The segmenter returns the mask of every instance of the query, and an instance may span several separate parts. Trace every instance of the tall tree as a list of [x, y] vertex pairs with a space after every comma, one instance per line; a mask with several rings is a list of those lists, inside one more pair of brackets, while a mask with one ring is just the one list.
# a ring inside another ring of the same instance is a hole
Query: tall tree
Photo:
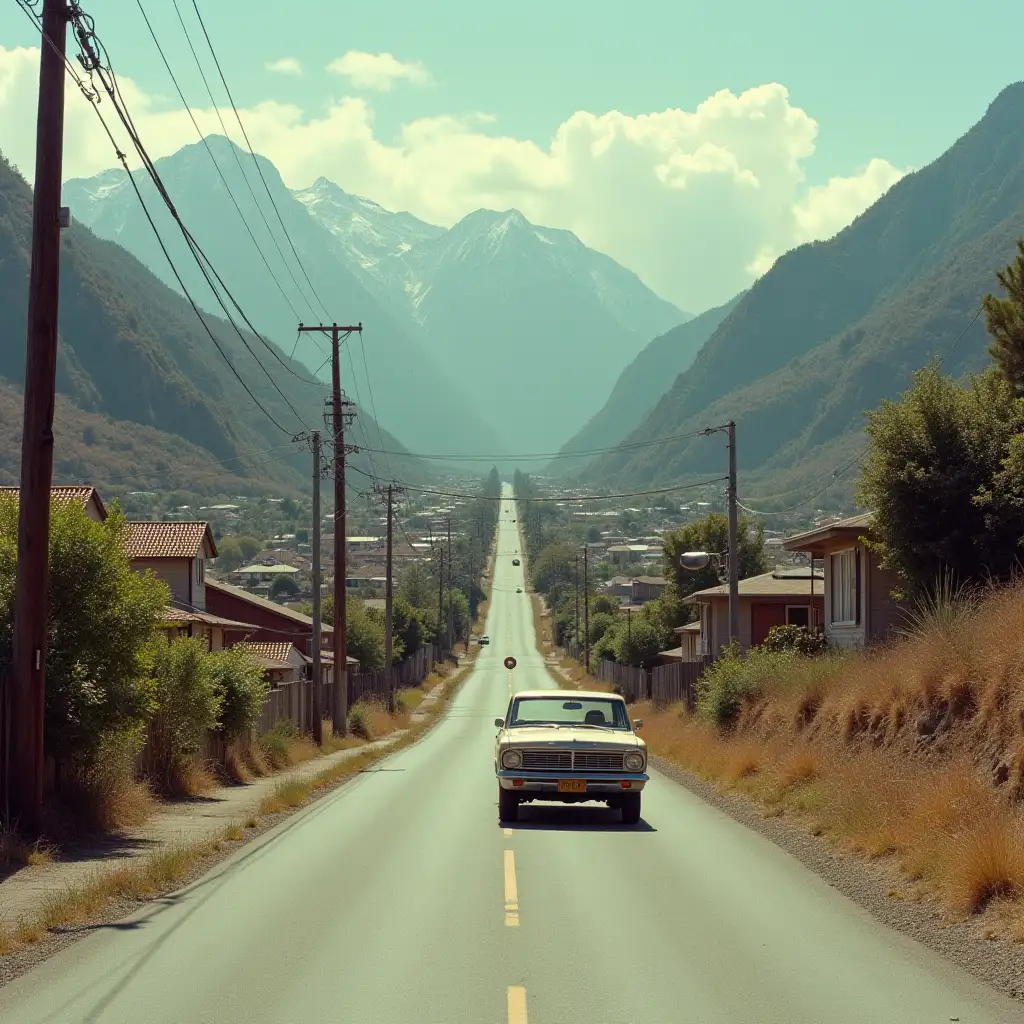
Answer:
[[992, 294], [987, 295], [983, 302], [988, 331], [994, 339], [988, 350], [1001, 376], [1013, 387], [1017, 396], [1024, 396], [1024, 239], [1017, 241], [1018, 253], [1016, 261], [997, 273], [997, 279], [1006, 293], [1006, 298], [1000, 298]]
[[[666, 534], [663, 543], [663, 560], [665, 577], [673, 583], [677, 595], [681, 598], [693, 593], [719, 584], [718, 570], [713, 564], [699, 571], [685, 570], [679, 563], [680, 554], [689, 551], [724, 552], [728, 546], [728, 519], [724, 514], [712, 513], [703, 519], [683, 526]], [[770, 567], [764, 549], [764, 528], [759, 522], [753, 530], [746, 516], [740, 515], [738, 522], [739, 558], [739, 578], [743, 579], [767, 572]]]

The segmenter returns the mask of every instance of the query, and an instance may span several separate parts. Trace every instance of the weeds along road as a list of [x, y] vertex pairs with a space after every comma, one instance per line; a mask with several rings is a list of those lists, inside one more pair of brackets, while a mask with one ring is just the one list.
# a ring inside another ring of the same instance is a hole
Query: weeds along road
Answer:
[[642, 822], [630, 829], [600, 805], [527, 807], [517, 827], [498, 826], [492, 758], [493, 719], [504, 714], [511, 682], [501, 660], [516, 656], [515, 688], [553, 687], [534, 644], [532, 616], [521, 570], [510, 563], [519, 542], [512, 503], [503, 503], [493, 595], [487, 626], [491, 640], [443, 721], [420, 741], [302, 812], [180, 892], [145, 907], [134, 918], [93, 932], [0, 991], [0, 1021], [22, 1024], [215, 1024], [289, 1022], [587, 1024], [897, 1024], [1003, 1024], [1022, 1019], [1020, 1010], [929, 951], [879, 924], [773, 845], [656, 773], [645, 792]]

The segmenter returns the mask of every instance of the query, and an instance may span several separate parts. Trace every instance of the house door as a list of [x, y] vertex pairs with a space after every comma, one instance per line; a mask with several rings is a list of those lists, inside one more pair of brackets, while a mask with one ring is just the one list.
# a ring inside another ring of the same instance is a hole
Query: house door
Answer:
[[765, 639], [770, 629], [777, 625], [784, 625], [786, 621], [786, 605], [773, 603], [755, 603], [751, 605], [751, 641], [752, 647], [761, 644]]

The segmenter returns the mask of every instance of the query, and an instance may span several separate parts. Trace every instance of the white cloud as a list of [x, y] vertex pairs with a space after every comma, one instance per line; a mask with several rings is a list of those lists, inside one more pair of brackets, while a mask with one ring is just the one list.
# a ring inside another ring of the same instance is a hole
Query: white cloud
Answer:
[[[376, 134], [372, 108], [365, 99], [341, 96], [315, 117], [294, 105], [267, 101], [241, 112], [255, 148], [276, 163], [288, 185], [299, 188], [320, 174], [391, 209], [404, 209], [434, 223], [449, 224], [477, 208], [518, 209], [537, 224], [571, 229], [584, 241], [638, 273], [656, 291], [687, 309], [699, 310], [729, 298], [766, 270], [777, 255], [806, 240], [829, 237], [860, 213], [902, 175], [885, 159], [871, 159], [861, 172], [807, 188], [804, 169], [814, 154], [818, 125], [809, 114], [791, 104], [785, 87], [768, 83], [737, 95], [722, 90], [691, 111], [672, 109], [642, 115], [574, 113], [564, 121], [546, 146], [500, 134], [492, 118], [478, 114], [424, 118], [407, 123], [393, 140]], [[25, 172], [32, 169], [38, 50], [0, 48], [0, 149]], [[66, 119], [65, 177], [90, 175], [114, 164], [110, 147], [83, 99], [71, 88]], [[164, 107], [123, 78], [120, 85], [154, 159], [196, 140], [187, 113]], [[213, 110], [194, 111], [204, 131], [220, 131]]]
[[302, 75], [302, 65], [296, 58], [288, 57], [284, 57], [274, 61], [266, 62], [265, 68], [271, 72], [289, 75]]
[[377, 54], [360, 51], [349, 51], [341, 57], [330, 62], [327, 67], [328, 71], [346, 78], [354, 88], [389, 92], [398, 81], [407, 81], [413, 85], [422, 86], [430, 84], [432, 78], [420, 62], [403, 62], [387, 52]]

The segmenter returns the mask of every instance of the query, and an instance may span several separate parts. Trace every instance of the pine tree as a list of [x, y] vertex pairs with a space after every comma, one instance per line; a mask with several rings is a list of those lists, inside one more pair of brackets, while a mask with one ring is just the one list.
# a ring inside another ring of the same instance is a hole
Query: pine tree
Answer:
[[987, 321], [987, 329], [994, 339], [989, 348], [989, 353], [994, 361], [1001, 376], [1013, 386], [1018, 396], [1024, 396], [1024, 240], [1018, 240], [1018, 255], [1015, 261], [997, 274], [998, 281], [1006, 293], [1006, 298], [999, 298], [991, 294], [984, 299], [983, 306]]

